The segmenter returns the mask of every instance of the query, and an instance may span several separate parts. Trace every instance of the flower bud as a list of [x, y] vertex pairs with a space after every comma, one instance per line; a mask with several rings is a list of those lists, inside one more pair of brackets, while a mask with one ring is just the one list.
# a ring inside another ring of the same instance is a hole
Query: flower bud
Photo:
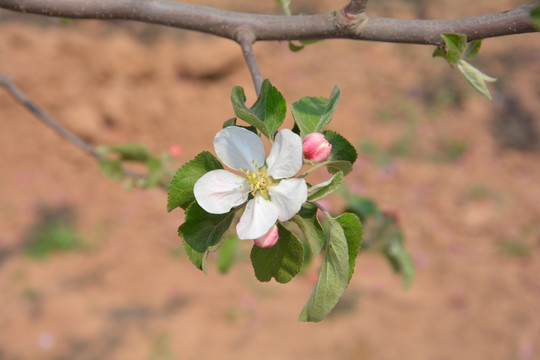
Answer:
[[172, 145], [167, 149], [167, 153], [172, 157], [176, 158], [180, 156], [183, 152], [183, 150], [182, 146], [178, 145]]
[[306, 160], [316, 162], [321, 162], [325, 161], [329, 157], [332, 147], [332, 145], [327, 141], [322, 133], [310, 133], [304, 138], [303, 143], [303, 153]]
[[276, 225], [274, 225], [266, 234], [254, 240], [255, 244], [259, 247], [264, 248], [268, 248], [274, 246], [278, 240], [279, 236], [278, 233], [278, 229]]

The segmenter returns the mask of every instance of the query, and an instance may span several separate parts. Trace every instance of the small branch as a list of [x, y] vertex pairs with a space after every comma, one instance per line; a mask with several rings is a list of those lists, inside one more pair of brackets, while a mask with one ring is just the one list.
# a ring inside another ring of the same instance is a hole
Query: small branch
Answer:
[[[82, 139], [65, 128], [47, 114], [31, 101], [28, 98], [14, 83], [12, 77], [8, 75], [4, 75], [0, 74], [0, 86], [6, 89], [14, 98], [43, 122], [57, 132], [61, 136], [69, 141], [97, 160], [102, 160], [104, 157], [96, 151], [94, 147], [87, 143]], [[145, 178], [145, 175], [133, 171], [128, 169], [124, 169], [124, 175], [129, 177], [138, 178]], [[166, 191], [168, 190], [167, 186], [163, 185], [159, 187]]]
[[261, 90], [263, 79], [258, 66], [253, 50], [253, 45], [252, 47], [254, 37], [253, 37], [252, 33], [247, 30], [239, 31], [238, 38], [238, 42], [242, 48], [243, 54], [251, 74], [257, 96], [259, 95]]
[[15, 85], [11, 76], [5, 75], [0, 75], [0, 86], [5, 88], [15, 99], [46, 124], [55, 130], [60, 135], [90, 155], [100, 160], [102, 157], [93, 147], [80, 138], [63, 127], [47, 114], [30, 101], [20, 89]]
[[[163, 25], [202, 32], [236, 40], [239, 29], [248, 28], [254, 36], [251, 42], [260, 41], [343, 38], [384, 42], [439, 45], [443, 43], [440, 33], [463, 33], [471, 40], [537, 31], [530, 17], [530, 12], [534, 5], [521, 6], [511, 10], [493, 14], [449, 20], [417, 20], [371, 17], [367, 17], [362, 11], [355, 16], [354, 12], [365, 6], [366, 0], [352, 0], [346, 13], [346, 8], [327, 14], [299, 16], [285, 16], [242, 13], [166, 0], [0, 0], [0, 8], [49, 16], [83, 19], [110, 19], [130, 20]], [[339, 14], [350, 15], [356, 19], [351, 23], [347, 22], [347, 16], [343, 17]]]
[[365, 8], [369, 0], [351, 0], [351, 2], [346, 6], [344, 10], [346, 14], [357, 15], [365, 11]]

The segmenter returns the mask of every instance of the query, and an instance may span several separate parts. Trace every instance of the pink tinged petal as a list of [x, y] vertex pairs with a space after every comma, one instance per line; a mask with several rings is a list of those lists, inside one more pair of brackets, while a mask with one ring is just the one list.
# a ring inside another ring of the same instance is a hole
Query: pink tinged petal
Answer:
[[259, 169], [255, 166], [261, 167], [264, 165], [265, 155], [265, 151], [263, 143], [260, 137], [252, 132], [240, 127], [232, 126], [221, 130], [216, 135], [214, 141], [214, 148], [219, 159], [229, 167], [236, 170], [242, 169], [244, 171], [249, 170], [254, 172]]
[[242, 177], [225, 170], [214, 170], [207, 173], [197, 180], [194, 186], [194, 193], [197, 203], [206, 211], [213, 214], [221, 214], [229, 212], [231, 208], [240, 205], [246, 201], [249, 189], [246, 179]]
[[303, 153], [305, 158], [310, 161], [317, 162], [321, 162], [327, 160], [331, 152], [332, 146], [325, 138], [322, 133], [310, 133], [304, 138], [303, 145]]
[[237, 230], [238, 237], [243, 240], [250, 239], [256, 239], [266, 234], [275, 223], [278, 217], [278, 207], [258, 194], [247, 203], [245, 210], [236, 228]]
[[300, 209], [302, 205], [307, 199], [307, 185], [304, 179], [294, 178], [292, 179], [287, 179], [281, 180], [279, 184], [268, 188], [269, 193], [271, 200], [277, 207], [279, 211], [278, 214], [278, 219], [281, 221], [286, 221], [293, 217]]
[[261, 248], [268, 248], [274, 246], [277, 242], [279, 237], [278, 230], [277, 226], [275, 225], [264, 235], [254, 240], [255, 245], [256, 245]]
[[302, 141], [300, 136], [287, 129], [282, 129], [277, 134], [269, 156], [267, 160], [268, 169], [267, 174], [271, 176], [275, 179], [281, 179], [294, 176], [302, 167]]

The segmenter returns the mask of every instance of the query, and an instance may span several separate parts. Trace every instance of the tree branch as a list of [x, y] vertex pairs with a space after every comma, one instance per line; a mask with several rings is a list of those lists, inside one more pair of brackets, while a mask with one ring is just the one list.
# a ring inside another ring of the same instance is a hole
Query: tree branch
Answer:
[[11, 76], [5, 75], [0, 75], [0, 87], [3, 87], [20, 103], [47, 125], [55, 130], [60, 135], [90, 155], [100, 160], [102, 157], [93, 147], [77, 136], [62, 126], [28, 99], [22, 91], [15, 85]]
[[[12, 77], [8, 75], [4, 75], [0, 74], [0, 87], [4, 88], [21, 104], [47, 125], [57, 132], [61, 136], [69, 141], [97, 160], [105, 159], [100, 153], [96, 151], [94, 147], [87, 143], [82, 139], [65, 128], [61, 125], [32, 102], [28, 98], [14, 83]], [[141, 179], [147, 177], [144, 175], [128, 169], [123, 169], [125, 176]], [[162, 184], [159, 185], [163, 190], [168, 191], [168, 187]]]
[[49, 16], [84, 19], [115, 19], [130, 20], [163, 25], [197, 31], [236, 40], [239, 31], [247, 29], [253, 34], [253, 42], [258, 41], [341, 38], [387, 42], [439, 45], [443, 43], [440, 33], [465, 33], [469, 40], [532, 32], [536, 31], [529, 14], [534, 5], [522, 6], [509, 11], [488, 15], [468, 17], [451, 20], [417, 20], [367, 17], [363, 11], [358, 12], [367, 1], [363, 0], [354, 0], [345, 8], [329, 14], [302, 16], [283, 16], [241, 13], [165, 0], [0, 0], [0, 8]]
[[238, 42], [242, 48], [243, 54], [251, 74], [257, 96], [259, 95], [261, 90], [263, 79], [258, 66], [253, 50], [253, 35], [248, 31], [242, 31], [238, 36]]

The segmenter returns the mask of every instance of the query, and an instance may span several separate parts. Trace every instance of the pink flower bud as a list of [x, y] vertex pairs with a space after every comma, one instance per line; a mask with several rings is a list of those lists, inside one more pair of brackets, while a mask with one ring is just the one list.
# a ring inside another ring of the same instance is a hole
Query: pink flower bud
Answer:
[[255, 244], [259, 247], [264, 248], [268, 248], [274, 246], [278, 240], [279, 236], [278, 233], [278, 229], [276, 225], [274, 225], [266, 234], [254, 240]]
[[183, 150], [182, 146], [178, 145], [172, 145], [167, 149], [167, 153], [171, 156], [175, 158], [179, 157], [182, 154]]
[[303, 143], [303, 149], [304, 157], [309, 161], [317, 162], [321, 162], [325, 161], [329, 157], [332, 147], [332, 146], [324, 137], [323, 133], [310, 133], [304, 138]]

